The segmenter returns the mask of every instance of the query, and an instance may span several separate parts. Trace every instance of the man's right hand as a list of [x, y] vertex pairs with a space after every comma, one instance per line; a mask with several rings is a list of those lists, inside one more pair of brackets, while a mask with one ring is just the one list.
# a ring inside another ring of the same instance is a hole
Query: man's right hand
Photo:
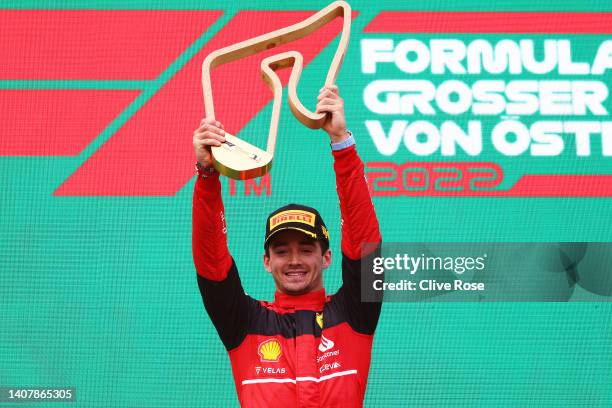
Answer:
[[221, 146], [221, 143], [225, 142], [225, 134], [223, 124], [213, 119], [205, 118], [200, 122], [200, 126], [194, 131], [193, 138], [193, 142], [196, 159], [202, 166], [209, 167], [213, 165], [211, 151], [210, 152], [211, 146]]

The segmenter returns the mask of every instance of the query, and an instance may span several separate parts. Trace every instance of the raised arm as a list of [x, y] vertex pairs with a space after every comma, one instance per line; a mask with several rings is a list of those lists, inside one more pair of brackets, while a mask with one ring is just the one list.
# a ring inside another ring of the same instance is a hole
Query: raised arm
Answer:
[[193, 140], [197, 163], [198, 173], [193, 196], [192, 223], [192, 247], [194, 263], [196, 268], [198, 285], [207, 312], [227, 350], [237, 347], [245, 338], [249, 322], [250, 311], [256, 306], [256, 302], [245, 294], [235, 265], [227, 247], [225, 218], [219, 176], [212, 166], [212, 158], [210, 152], [210, 146], [220, 145], [223, 140], [223, 127], [219, 122], [204, 119], [194, 133]]
[[[357, 153], [353, 136], [347, 131], [344, 113], [344, 104], [336, 86], [328, 86], [320, 90], [317, 106], [317, 112], [328, 112], [330, 115], [323, 128], [328, 134], [330, 138], [334, 160], [334, 168], [336, 176], [336, 183], [342, 218], [342, 239], [341, 246], [343, 254], [352, 260], [357, 260], [373, 251], [381, 240], [378, 223], [365, 178], [363, 163]], [[366, 244], [375, 244], [370, 246], [362, 254], [362, 247]]]
[[209, 147], [220, 145], [224, 140], [223, 136], [224, 132], [220, 122], [204, 119], [194, 133], [193, 141], [198, 167], [198, 175], [195, 186], [193, 198], [192, 223], [192, 247], [194, 262], [198, 275], [211, 280], [218, 281], [225, 279], [232, 264], [232, 260], [227, 247], [224, 209], [221, 194], [219, 175], [212, 166], [212, 159]]
[[362, 275], [362, 267], [371, 270], [374, 257], [379, 256], [381, 238], [378, 223], [365, 178], [363, 163], [357, 154], [352, 134], [346, 130], [343, 102], [336, 86], [324, 87], [320, 92], [317, 111], [330, 113], [323, 129], [329, 134], [333, 154], [337, 189], [342, 219], [342, 286], [332, 298], [333, 305], [339, 308], [354, 331], [371, 336], [376, 328], [380, 314], [382, 297], [377, 297], [374, 302], [361, 302], [362, 285], [372, 285], [368, 281], [374, 275], [370, 274]]

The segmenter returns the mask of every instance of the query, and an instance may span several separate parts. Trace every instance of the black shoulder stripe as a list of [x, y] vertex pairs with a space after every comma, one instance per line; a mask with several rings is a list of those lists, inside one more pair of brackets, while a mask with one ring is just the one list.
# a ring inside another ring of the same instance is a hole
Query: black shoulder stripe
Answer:
[[279, 335], [285, 338], [294, 338], [298, 336], [308, 334], [320, 337], [321, 333], [321, 329], [316, 322], [316, 312], [307, 310], [299, 310], [291, 313], [281, 314], [262, 306], [252, 317], [251, 323], [249, 327], [248, 333], [253, 334], [269, 336], [275, 336]]
[[338, 324], [344, 321], [348, 322], [353, 329], [359, 333], [370, 335], [374, 333], [377, 325], [381, 310], [382, 302], [382, 297], [375, 302], [362, 302], [362, 284], [371, 287], [371, 280], [375, 278], [373, 274], [364, 274], [362, 277], [362, 265], [365, 270], [371, 270], [374, 258], [380, 255], [380, 243], [377, 248], [371, 253], [363, 258], [358, 260], [353, 260], [343, 255], [342, 264], [342, 274], [343, 284], [336, 294], [331, 297], [329, 308], [334, 311], [329, 318], [338, 320], [333, 321], [329, 321], [329, 324]]
[[251, 315], [253, 315], [255, 310], [263, 308], [256, 300], [245, 294], [234, 262], [231, 267], [226, 278], [221, 281], [213, 281], [197, 275], [198, 284], [202, 297], [205, 308], [223, 343], [228, 351], [240, 345], [246, 336]]

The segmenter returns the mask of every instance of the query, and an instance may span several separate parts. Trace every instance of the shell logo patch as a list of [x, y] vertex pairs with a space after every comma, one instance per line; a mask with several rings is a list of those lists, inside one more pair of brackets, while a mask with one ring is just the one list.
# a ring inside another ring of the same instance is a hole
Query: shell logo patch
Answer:
[[282, 354], [282, 349], [280, 343], [277, 339], [270, 339], [261, 343], [258, 348], [258, 353], [262, 362], [278, 362]]

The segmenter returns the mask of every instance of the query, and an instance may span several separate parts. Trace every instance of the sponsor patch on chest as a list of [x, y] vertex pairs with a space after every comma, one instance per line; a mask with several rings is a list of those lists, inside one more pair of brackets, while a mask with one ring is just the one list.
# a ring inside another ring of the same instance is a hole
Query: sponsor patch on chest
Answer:
[[286, 374], [286, 368], [284, 367], [266, 367], [256, 366], [255, 369], [257, 375], [273, 375]]

